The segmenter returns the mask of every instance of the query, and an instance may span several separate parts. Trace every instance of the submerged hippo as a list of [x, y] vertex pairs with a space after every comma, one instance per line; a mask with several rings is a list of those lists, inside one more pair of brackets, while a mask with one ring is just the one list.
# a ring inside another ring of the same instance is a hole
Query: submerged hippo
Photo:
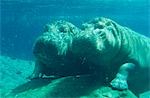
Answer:
[[85, 74], [87, 74], [91, 73], [92, 70], [89, 70], [89, 68], [85, 66], [89, 65], [93, 65], [91, 64], [86, 62], [82, 57], [78, 57], [77, 55], [73, 55], [70, 48], [71, 48], [73, 39], [76, 34], [79, 33], [80, 30], [72, 24], [68, 22], [64, 21], [56, 21], [55, 23], [46, 25], [45, 28], [44, 32], [36, 41], [33, 49], [33, 53], [35, 57], [35, 66], [33, 74], [28, 78], [32, 78], [30, 79], [36, 78], [52, 76], [58, 77], [69, 76]]
[[[60, 21], [50, 25], [47, 25], [43, 35], [38, 38], [34, 46], [34, 53], [36, 60], [35, 69], [31, 77], [32, 78], [43, 77], [43, 75], [59, 75], [63, 76], [74, 75], [87, 74], [91, 74], [96, 71], [96, 73], [100, 75], [102, 70], [108, 77], [108, 82], [111, 81], [110, 83], [112, 87], [121, 90], [128, 89], [127, 79], [131, 76], [133, 82], [135, 78], [138, 78], [138, 80], [142, 80], [142, 78], [147, 79], [146, 82], [148, 82], [149, 78], [148, 72], [150, 67], [150, 39], [133, 31], [126, 27], [121, 26], [115, 22], [109, 19], [103, 18], [97, 18], [93, 20], [84, 24], [81, 30], [76, 27], [72, 24], [68, 22]], [[128, 75], [130, 71], [132, 74]], [[133, 77], [135, 76], [140, 76], [142, 77]]]
[[[121, 90], [127, 89], [128, 87], [127, 80], [129, 76], [130, 78], [129, 72], [133, 73], [135, 76], [139, 78], [139, 80], [143, 78], [147, 78], [147, 83], [149, 79], [148, 71], [150, 71], [150, 39], [133, 31], [126, 27], [123, 27], [111, 20], [106, 18], [97, 18], [87, 23], [83, 24], [82, 32], [75, 37], [72, 44], [73, 51], [75, 55], [80, 55], [85, 56], [88, 61], [92, 62], [96, 65], [98, 65], [106, 68], [106, 71], [108, 71], [108, 74], [113, 74], [117, 73], [115, 78], [110, 83], [112, 87]], [[131, 76], [132, 78], [132, 73]]]

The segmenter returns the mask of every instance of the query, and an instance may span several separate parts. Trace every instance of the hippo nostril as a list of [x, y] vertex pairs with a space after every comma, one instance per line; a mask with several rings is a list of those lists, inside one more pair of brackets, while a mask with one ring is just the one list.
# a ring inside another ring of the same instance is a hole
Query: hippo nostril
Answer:
[[64, 32], [65, 31], [65, 27], [60, 27], [59, 30], [60, 32]]

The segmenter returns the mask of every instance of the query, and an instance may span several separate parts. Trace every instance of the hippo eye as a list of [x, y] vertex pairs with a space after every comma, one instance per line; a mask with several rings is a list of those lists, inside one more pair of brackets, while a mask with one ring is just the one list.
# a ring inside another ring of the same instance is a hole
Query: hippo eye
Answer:
[[104, 28], [104, 24], [100, 22], [99, 22], [94, 25], [94, 29], [103, 29]]
[[109, 21], [105, 23], [106, 26], [110, 26], [112, 22], [110, 21]]

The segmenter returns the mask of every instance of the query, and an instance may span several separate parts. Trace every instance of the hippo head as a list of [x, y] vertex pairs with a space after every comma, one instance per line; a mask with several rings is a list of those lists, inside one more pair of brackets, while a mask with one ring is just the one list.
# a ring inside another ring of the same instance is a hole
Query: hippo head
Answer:
[[[47, 64], [47, 63], [51, 63], [55, 61], [60, 61], [60, 57], [61, 58], [66, 55], [66, 52], [69, 51], [70, 46], [71, 48], [72, 41], [74, 34], [76, 34], [78, 31], [78, 29], [72, 24], [68, 22], [64, 21], [59, 21], [55, 22], [56, 23], [46, 25], [45, 28], [43, 35], [38, 38], [34, 46], [33, 52], [36, 58]], [[59, 60], [56, 59], [59, 58]], [[54, 65], [56, 65], [55, 63]]]
[[[38, 38], [34, 46], [33, 52], [36, 59], [41, 63], [40, 66], [44, 66], [43, 73], [47, 75], [61, 75], [65, 76], [70, 75], [84, 74], [89, 73], [89, 69], [88, 67], [84, 67], [88, 65], [84, 59], [82, 61], [82, 58], [75, 56], [77, 55], [72, 55], [72, 52], [70, 51], [72, 46], [72, 42], [74, 37], [79, 31], [75, 26], [70, 23], [63, 21], [58, 21], [53, 24], [47, 25], [45, 28], [43, 35]], [[92, 65], [91, 63], [90, 65]]]
[[93, 57], [97, 57], [105, 55], [111, 55], [110, 53], [113, 51], [115, 51], [116, 44], [116, 40], [114, 34], [116, 34], [116, 30], [114, 29], [113, 22], [111, 20], [104, 18], [97, 18], [93, 20], [83, 24], [81, 33], [77, 34], [75, 38], [74, 39], [72, 46], [74, 53], [81, 55], [85, 55], [85, 57], [89, 57], [91, 60]]

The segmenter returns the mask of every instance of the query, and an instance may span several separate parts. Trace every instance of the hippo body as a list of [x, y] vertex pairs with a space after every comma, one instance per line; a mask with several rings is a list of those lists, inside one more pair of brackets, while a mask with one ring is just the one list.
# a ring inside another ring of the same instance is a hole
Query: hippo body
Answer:
[[[126, 27], [121, 26], [115, 22], [109, 19], [103, 18], [97, 18], [87, 23], [83, 24], [83, 32], [78, 35], [74, 39], [72, 47], [73, 47], [75, 55], [84, 55], [88, 60], [88, 61], [92, 62], [96, 65], [98, 65], [102, 67], [105, 67], [109, 74], [113, 76], [116, 72], [117, 73], [116, 77], [110, 83], [112, 87], [121, 90], [127, 89], [128, 87], [127, 80], [129, 72], [132, 73], [129, 76], [134, 77], [140, 76], [141, 79], [146, 77], [148, 84], [149, 82], [150, 77], [148, 74], [150, 70], [150, 39], [144, 36], [137, 33]], [[150, 90], [150, 87], [146, 86], [149, 88]], [[134, 76], [131, 75], [134, 74]], [[110, 80], [112, 79], [111, 77]]]
[[79, 29], [78, 29], [72, 24], [68, 22], [64, 21], [57, 21], [52, 24], [49, 24], [45, 26], [44, 33], [39, 37], [38, 37], [34, 45], [33, 49], [33, 53], [35, 57], [35, 66], [33, 74], [29, 77], [30, 79], [37, 78], [45, 76], [51, 76], [60, 77], [77, 75], [86, 74], [90, 74], [92, 71], [87, 67], [85, 67], [92, 64], [88, 63], [82, 59], [82, 58], [72, 54], [71, 49], [70, 50], [72, 43], [73, 37], [81, 30]]
[[[109, 19], [103, 18], [97, 18], [89, 22], [84, 23], [82, 28], [80, 29], [68, 22], [60, 21], [55, 23], [51, 25], [46, 26], [46, 28], [42, 36], [38, 38], [34, 46], [33, 52], [35, 56], [36, 61], [35, 69], [33, 73], [30, 78], [44, 77], [42, 75], [54, 75], [65, 76], [72, 75], [91, 74], [95, 73], [101, 76], [107, 77], [107, 81], [110, 82], [111, 86], [116, 89], [123, 90], [128, 88], [127, 80], [129, 80], [129, 85], [134, 85], [133, 81], [138, 80], [143, 81], [142, 78], [149, 84], [149, 77], [148, 72], [150, 68], [150, 39], [133, 31], [126, 27], [121, 26], [115, 22]], [[130, 80], [130, 76], [132, 79]]]

